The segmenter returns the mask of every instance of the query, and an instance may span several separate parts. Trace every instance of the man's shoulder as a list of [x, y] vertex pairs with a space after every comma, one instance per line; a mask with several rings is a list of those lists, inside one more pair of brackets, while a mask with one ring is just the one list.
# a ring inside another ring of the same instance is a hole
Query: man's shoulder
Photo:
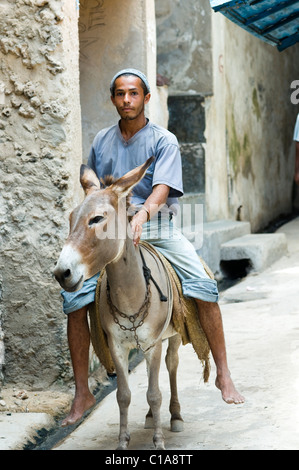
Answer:
[[299, 113], [298, 113], [295, 126], [294, 130], [294, 134], [293, 139], [294, 141], [299, 142]]
[[97, 133], [94, 139], [94, 145], [98, 145], [97, 144], [105, 139], [107, 139], [111, 138], [116, 135], [118, 125], [116, 124], [102, 129]]
[[154, 136], [156, 141], [160, 143], [161, 144], [169, 144], [178, 145], [178, 142], [176, 136], [171, 132], [167, 129], [161, 126], [150, 121], [149, 123], [150, 125], [150, 129]]

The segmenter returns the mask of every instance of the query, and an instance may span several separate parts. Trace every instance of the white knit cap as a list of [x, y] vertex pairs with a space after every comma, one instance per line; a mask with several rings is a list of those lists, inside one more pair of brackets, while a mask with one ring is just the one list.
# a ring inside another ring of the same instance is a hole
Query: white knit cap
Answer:
[[132, 68], [128, 68], [120, 71], [116, 74], [115, 75], [112, 80], [110, 85], [110, 89], [111, 95], [113, 89], [115, 80], [120, 76], [124, 75], [125, 74], [129, 74], [134, 75], [138, 77], [143, 81], [147, 88], [149, 94], [150, 92], [150, 88], [149, 83], [146, 76], [140, 71], [136, 69]]

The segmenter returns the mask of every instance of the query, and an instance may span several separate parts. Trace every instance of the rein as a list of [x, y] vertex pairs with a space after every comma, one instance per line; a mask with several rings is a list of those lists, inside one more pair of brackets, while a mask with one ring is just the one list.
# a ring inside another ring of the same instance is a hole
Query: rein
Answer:
[[[167, 302], [168, 298], [163, 294], [159, 286], [152, 276], [149, 268], [146, 264], [142, 251], [140, 249], [140, 253], [143, 265], [143, 270], [144, 276], [146, 283], [146, 292], [144, 300], [139, 310], [134, 314], [128, 315], [125, 313], [120, 311], [113, 303], [111, 299], [110, 292], [110, 286], [107, 277], [107, 285], [106, 290], [107, 296], [107, 300], [111, 314], [115, 323], [119, 326], [121, 330], [126, 331], [130, 331], [134, 333], [134, 338], [136, 342], [137, 348], [144, 352], [139, 342], [139, 339], [137, 333], [137, 329], [142, 326], [148, 314], [151, 296], [150, 279], [157, 289], [159, 293], [161, 302]], [[132, 323], [132, 327], [127, 327], [121, 324], [117, 316], [118, 315], [124, 319], [128, 320]], [[135, 324], [138, 318], [141, 314], [141, 317], [138, 323], [139, 324]]]

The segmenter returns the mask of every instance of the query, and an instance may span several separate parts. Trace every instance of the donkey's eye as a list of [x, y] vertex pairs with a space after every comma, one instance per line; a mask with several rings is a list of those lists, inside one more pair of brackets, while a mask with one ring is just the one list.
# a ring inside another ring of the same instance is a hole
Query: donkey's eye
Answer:
[[103, 216], [96, 216], [90, 219], [88, 224], [90, 225], [88, 226], [91, 226], [100, 222], [104, 220], [105, 217]]

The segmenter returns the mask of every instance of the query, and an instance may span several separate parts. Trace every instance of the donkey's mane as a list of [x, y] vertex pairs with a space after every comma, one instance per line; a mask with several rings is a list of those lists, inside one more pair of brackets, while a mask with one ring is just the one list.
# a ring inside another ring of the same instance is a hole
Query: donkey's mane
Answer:
[[100, 179], [101, 184], [105, 187], [105, 188], [112, 185], [116, 180], [116, 178], [115, 178], [111, 175], [107, 175]]

